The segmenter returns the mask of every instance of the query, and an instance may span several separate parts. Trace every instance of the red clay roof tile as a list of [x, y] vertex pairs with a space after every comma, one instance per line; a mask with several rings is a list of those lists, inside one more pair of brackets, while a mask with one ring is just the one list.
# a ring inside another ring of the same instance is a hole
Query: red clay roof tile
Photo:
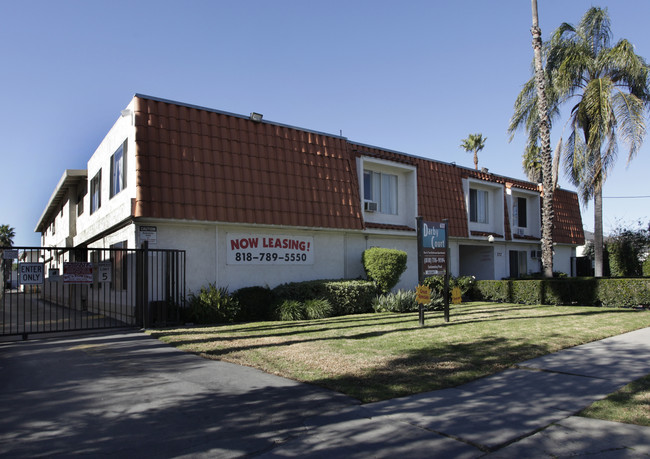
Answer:
[[[254, 122], [245, 117], [136, 95], [136, 189], [135, 215], [149, 217], [349, 229], [371, 228], [409, 230], [413, 228], [363, 223], [355, 157], [366, 155], [411, 165], [417, 167], [418, 213], [428, 220], [449, 219], [451, 237], [468, 237], [467, 213], [463, 196], [462, 178], [474, 177], [499, 183], [510, 183], [523, 189], [536, 190], [536, 184], [502, 177], [431, 160], [350, 142], [344, 138], [263, 122]], [[579, 207], [576, 194], [560, 190], [554, 203], [556, 211], [555, 239], [559, 242], [580, 243], [583, 239]]]

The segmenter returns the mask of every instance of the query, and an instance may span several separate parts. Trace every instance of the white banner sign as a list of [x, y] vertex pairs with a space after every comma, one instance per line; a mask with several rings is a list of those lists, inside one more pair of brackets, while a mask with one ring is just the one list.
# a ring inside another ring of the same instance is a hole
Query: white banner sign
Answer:
[[92, 263], [86, 262], [63, 262], [63, 280], [65, 284], [91, 284], [93, 281], [93, 268]]
[[227, 264], [232, 265], [310, 265], [314, 263], [314, 251], [313, 237], [307, 237], [276, 235], [254, 235], [232, 234], [228, 233], [227, 238]]

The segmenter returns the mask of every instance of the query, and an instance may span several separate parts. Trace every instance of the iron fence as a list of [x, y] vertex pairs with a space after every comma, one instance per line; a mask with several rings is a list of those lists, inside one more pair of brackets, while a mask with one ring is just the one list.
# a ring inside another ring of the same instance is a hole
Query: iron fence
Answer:
[[140, 249], [131, 249], [118, 247], [104, 248], [59, 248], [25, 247], [0, 248], [2, 259], [0, 266], [2, 283], [0, 303], [0, 336], [17, 335], [26, 339], [30, 334], [124, 327], [149, 327], [155, 324], [170, 323], [178, 320], [179, 308], [185, 303], [185, 251], [176, 250], [149, 249], [146, 245]]

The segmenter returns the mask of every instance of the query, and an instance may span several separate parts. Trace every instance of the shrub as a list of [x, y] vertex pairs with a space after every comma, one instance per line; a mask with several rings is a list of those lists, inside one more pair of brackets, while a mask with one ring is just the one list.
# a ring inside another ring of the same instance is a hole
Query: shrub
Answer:
[[416, 301], [416, 295], [415, 291], [407, 290], [398, 290], [397, 292], [384, 294], [377, 296], [373, 302], [373, 309], [377, 312], [394, 312], [396, 313], [411, 312], [419, 310], [419, 305]]
[[268, 320], [272, 318], [272, 307], [274, 297], [272, 291], [267, 287], [254, 286], [250, 287], [245, 287], [233, 292], [232, 296], [237, 300], [240, 306], [240, 311], [237, 317], [237, 321], [251, 321]]
[[332, 307], [329, 301], [321, 298], [322, 299], [314, 299], [305, 301], [304, 305], [304, 309], [305, 315], [307, 319], [320, 319], [332, 316]]
[[284, 300], [278, 307], [276, 313], [277, 318], [282, 321], [291, 321], [302, 320], [306, 318], [304, 303], [294, 300]]
[[643, 264], [643, 276], [650, 276], [650, 255], [648, 255]]
[[650, 247], [650, 226], [638, 221], [635, 227], [625, 227], [621, 225], [615, 228], [606, 244], [606, 248], [609, 254], [609, 262], [611, 275], [614, 277], [625, 277], [640, 276], [642, 273], [642, 256]]
[[325, 282], [324, 287], [326, 291], [325, 298], [328, 299], [332, 306], [332, 314], [338, 316], [343, 315], [367, 313], [372, 311], [372, 302], [377, 293], [377, 289], [373, 282], [362, 280], [345, 280], [341, 281], [331, 281]]
[[368, 278], [375, 282], [381, 292], [386, 293], [390, 291], [398, 282], [403, 272], [406, 270], [407, 256], [406, 252], [393, 249], [375, 247], [365, 250], [362, 257], [363, 265]]
[[[459, 287], [461, 291], [461, 295], [465, 298], [472, 298], [476, 296], [476, 293], [474, 292], [476, 280], [473, 276], [465, 276], [457, 277], [450, 276], [449, 285], [449, 299], [451, 299], [451, 292], [454, 287]], [[424, 279], [423, 284], [431, 288], [432, 303], [443, 304], [444, 302], [444, 276], [432, 276]]]
[[187, 307], [183, 309], [183, 320], [187, 322], [191, 322], [199, 324], [226, 323], [234, 321], [239, 311], [239, 305], [236, 299], [229, 295], [227, 288], [223, 287], [218, 288], [212, 283], [205, 287], [201, 287], [199, 294], [190, 293], [188, 298]]
[[498, 281], [485, 280], [476, 282], [476, 289], [482, 300], [530, 304], [581, 305], [601, 305], [611, 307], [627, 307], [641, 305], [650, 305], [650, 279], [615, 279], [593, 278], [567, 278], [565, 279], [514, 280], [510, 279]]
[[286, 300], [295, 300], [301, 302], [319, 298], [326, 299], [332, 307], [331, 315], [343, 315], [368, 312], [372, 312], [372, 302], [377, 292], [375, 285], [371, 281], [359, 280], [315, 280], [310, 281], [282, 284], [272, 290], [276, 303], [280, 303]]

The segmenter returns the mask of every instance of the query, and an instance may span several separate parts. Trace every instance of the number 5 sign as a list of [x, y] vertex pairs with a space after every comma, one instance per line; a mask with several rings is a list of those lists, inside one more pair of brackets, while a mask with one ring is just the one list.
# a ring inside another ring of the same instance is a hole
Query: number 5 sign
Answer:
[[98, 282], [103, 283], [112, 282], [112, 264], [109, 260], [109, 262], [100, 262], [98, 265]]

